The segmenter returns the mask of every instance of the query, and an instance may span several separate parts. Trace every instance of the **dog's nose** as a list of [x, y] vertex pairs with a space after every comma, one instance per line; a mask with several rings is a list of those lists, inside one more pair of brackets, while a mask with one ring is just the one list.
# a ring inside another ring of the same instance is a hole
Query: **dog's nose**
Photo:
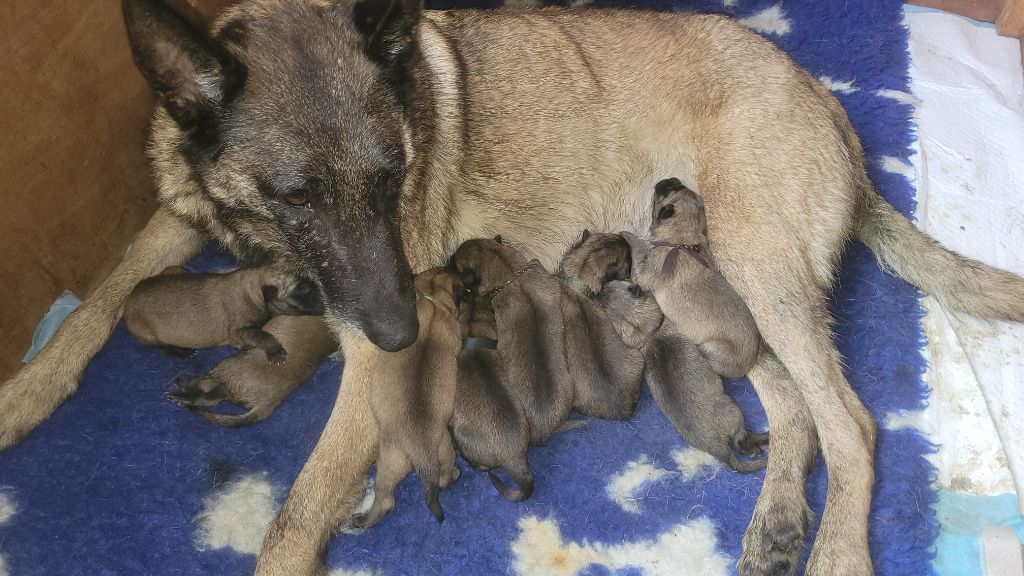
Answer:
[[369, 323], [365, 328], [365, 333], [368, 339], [381, 349], [388, 352], [397, 352], [413, 344], [418, 336], [419, 325], [414, 306], [410, 314], [395, 314], [386, 319]]

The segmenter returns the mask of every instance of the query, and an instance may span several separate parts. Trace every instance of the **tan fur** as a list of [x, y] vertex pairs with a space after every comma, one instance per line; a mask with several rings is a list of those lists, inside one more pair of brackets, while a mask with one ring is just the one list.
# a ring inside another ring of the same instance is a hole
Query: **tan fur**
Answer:
[[714, 371], [722, 377], [737, 378], [745, 376], [755, 362], [761, 341], [754, 318], [740, 297], [713, 265], [710, 247], [705, 235], [704, 203], [691, 191], [680, 185], [677, 189], [657, 191], [653, 204], [650, 234], [653, 244], [645, 244], [627, 231], [624, 236], [632, 248], [633, 280], [644, 289], [653, 293], [663, 311], [684, 338], [696, 344]]
[[456, 357], [461, 345], [460, 332], [457, 316], [457, 295], [462, 293], [462, 285], [453, 273], [443, 268], [433, 268], [418, 275], [415, 282], [420, 330], [416, 343], [398, 352], [379, 354], [370, 403], [377, 425], [380, 439], [374, 501], [370, 510], [353, 518], [353, 525], [359, 528], [371, 527], [384, 518], [395, 505], [394, 491], [400, 481], [414, 469], [423, 484], [426, 504], [439, 523], [445, 519], [438, 500], [439, 490], [451, 484], [458, 477], [454, 449], [447, 427], [453, 416], [457, 372]]
[[[254, 350], [226, 358], [206, 375], [182, 385], [171, 397], [216, 425], [232, 427], [247, 425], [265, 420], [288, 395], [310, 378], [325, 359], [339, 348], [335, 338], [319, 316], [276, 316], [264, 325], [263, 329], [275, 338], [289, 353], [287, 360], [280, 364], [270, 364], [261, 350]], [[245, 413], [236, 415], [216, 413], [208, 410], [225, 400], [248, 409]]]
[[[464, 459], [476, 468], [489, 471], [489, 476], [496, 489], [506, 498], [513, 501], [521, 501], [529, 498], [533, 489], [533, 476], [526, 456], [530, 441], [530, 426], [522, 404], [511, 389], [501, 354], [497, 348], [462, 348], [457, 355], [458, 373], [454, 413], [451, 424], [452, 434]], [[463, 338], [480, 337], [498, 341], [499, 336], [495, 312], [489, 299], [470, 293], [460, 306], [459, 319]], [[516, 489], [511, 489], [493, 472], [494, 468], [504, 468], [516, 484]]]
[[[650, 189], [671, 174], [703, 196], [716, 265], [747, 304], [763, 336], [790, 377], [782, 380], [756, 365], [750, 377], [763, 395], [782, 390], [807, 405], [795, 412], [764, 396], [774, 440], [766, 481], [740, 563], [748, 574], [768, 574], [776, 566], [762, 561], [773, 550], [786, 548], [784, 574], [793, 571], [803, 537], [800, 474], [813, 443], [779, 438], [778, 433], [807, 436], [812, 420], [817, 428], [830, 478], [826, 506], [807, 570], [811, 574], [871, 574], [866, 532], [873, 476], [874, 424], [845, 380], [831, 334], [827, 302], [841, 250], [854, 235], [873, 247], [894, 270], [930, 290], [951, 307], [994, 317], [1024, 318], [1024, 281], [952, 255], [920, 235], [871, 190], [857, 138], [835, 97], [769, 42], [718, 15], [553, 9], [426, 12], [417, 34], [419, 59], [411, 73], [418, 121], [404, 136], [411, 154], [402, 196], [402, 245], [414, 272], [440, 264], [464, 239], [499, 234], [550, 269], [583, 228], [641, 232], [649, 226]], [[289, 246], [267, 215], [255, 178], [263, 158], [246, 156], [244, 147], [226, 149], [201, 188], [181, 153], [182, 131], [158, 110], [151, 147], [164, 211], [151, 222], [133, 253], [87, 301], [37, 359], [0, 388], [0, 448], [23, 437], [73, 391], [84, 366], [110, 333], [125, 297], [138, 281], [185, 259], [197, 249], [200, 235], [166, 219], [174, 212], [239, 251], [256, 247], [289, 255]], [[341, 391], [324, 433], [267, 534], [256, 573], [290, 576], [316, 574], [329, 533], [357, 501], [376, 450], [377, 435], [368, 400], [378, 351], [339, 317], [331, 320], [347, 357]], [[251, 0], [232, 9], [224, 20], [285, 18], [308, 0]], [[234, 212], [219, 212], [206, 194], [234, 207]], [[249, 215], [226, 226], [223, 219], [241, 213]], [[771, 515], [777, 506], [794, 513]]]
[[[183, 349], [204, 348], [228, 345], [242, 349], [261, 348], [273, 364], [284, 363], [288, 350], [271, 334], [261, 328], [274, 315], [296, 315], [319, 314], [322, 310], [315, 288], [273, 268], [265, 267], [245, 268], [223, 274], [190, 274], [172, 271], [141, 281], [127, 300], [124, 313], [125, 326], [141, 343], [151, 346]], [[300, 285], [305, 292], [301, 297], [295, 298]]]

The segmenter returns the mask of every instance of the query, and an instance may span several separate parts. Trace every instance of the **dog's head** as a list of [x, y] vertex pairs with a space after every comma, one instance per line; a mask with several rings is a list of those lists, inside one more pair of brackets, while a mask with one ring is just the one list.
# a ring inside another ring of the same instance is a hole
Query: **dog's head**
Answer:
[[572, 247], [563, 258], [560, 266], [562, 271], [569, 277], [579, 279], [594, 293], [599, 293], [606, 282], [617, 280], [625, 280], [630, 278], [632, 263], [630, 246], [623, 237], [617, 234], [605, 233], [592, 234], [588, 230], [584, 230], [581, 240]]
[[159, 98], [155, 140], [173, 150], [175, 175], [193, 180], [213, 209], [212, 225], [223, 226], [240, 246], [259, 250], [294, 268], [295, 273], [314, 279], [323, 296], [328, 319], [358, 329], [384, 350], [398, 350], [414, 342], [418, 331], [412, 276], [401, 242], [399, 204], [411, 149], [409, 91], [422, 0], [248, 0], [227, 11], [208, 34], [193, 27], [159, 0], [123, 0], [126, 25], [137, 65]]
[[459, 276], [465, 289], [475, 294], [485, 294], [489, 291], [500, 286], [529, 263], [526, 257], [513, 248], [502, 243], [500, 236], [493, 239], [474, 239], [464, 242], [450, 258], [449, 267]]
[[669, 178], [656, 183], [652, 212], [652, 220], [650, 231], [652, 239], [702, 247], [706, 242], [706, 219], [703, 201], [700, 196], [684, 185], [677, 178]]
[[414, 284], [417, 291], [446, 306], [456, 315], [462, 299], [463, 289], [461, 280], [453, 271], [443, 267], [435, 267], [416, 275]]
[[624, 281], [613, 281], [606, 284], [598, 298], [599, 303], [606, 313], [614, 328], [628, 347], [638, 349], [646, 345], [650, 338], [660, 327], [665, 317], [652, 294], [642, 291], [639, 285]]

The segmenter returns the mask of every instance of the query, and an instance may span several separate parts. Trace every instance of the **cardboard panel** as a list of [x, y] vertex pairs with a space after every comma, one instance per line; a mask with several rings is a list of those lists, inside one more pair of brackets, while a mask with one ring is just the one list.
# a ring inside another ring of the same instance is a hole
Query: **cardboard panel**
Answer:
[[3, 199], [0, 220], [0, 378], [15, 370], [31, 339], [31, 331], [53, 300], [67, 288], [84, 297], [114, 266], [135, 233], [156, 208], [144, 148], [151, 103], [149, 92], [131, 59], [118, 1], [72, 2], [42, 0], [31, 2], [5, 2], [0, 9], [0, 39], [5, 57], [0, 60], [0, 195]]

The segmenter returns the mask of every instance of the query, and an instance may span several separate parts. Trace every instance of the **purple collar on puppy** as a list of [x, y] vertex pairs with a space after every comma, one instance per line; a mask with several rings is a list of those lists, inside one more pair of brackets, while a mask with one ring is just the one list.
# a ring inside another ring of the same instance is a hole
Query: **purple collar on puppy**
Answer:
[[665, 259], [661, 270], [658, 277], [665, 277], [671, 275], [674, 271], [679, 253], [683, 250], [704, 266], [710, 268], [710, 264], [699, 251], [699, 246], [695, 245], [673, 244], [673, 243], [654, 241], [652, 245], [658, 247], [667, 247], [671, 249]]

